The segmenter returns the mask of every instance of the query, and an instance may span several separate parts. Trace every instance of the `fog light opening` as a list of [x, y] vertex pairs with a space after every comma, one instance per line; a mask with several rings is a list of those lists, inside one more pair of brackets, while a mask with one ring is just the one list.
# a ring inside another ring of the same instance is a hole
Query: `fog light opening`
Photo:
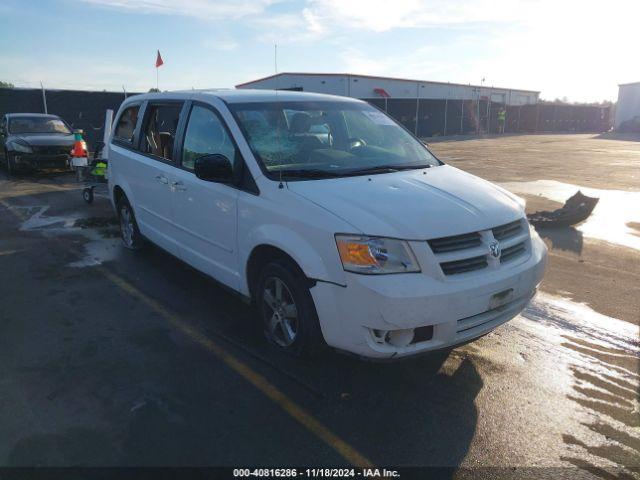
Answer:
[[394, 330], [387, 332], [385, 340], [391, 345], [395, 347], [405, 347], [409, 345], [412, 341], [414, 337], [414, 333], [413, 329], [405, 329], [401, 330]]

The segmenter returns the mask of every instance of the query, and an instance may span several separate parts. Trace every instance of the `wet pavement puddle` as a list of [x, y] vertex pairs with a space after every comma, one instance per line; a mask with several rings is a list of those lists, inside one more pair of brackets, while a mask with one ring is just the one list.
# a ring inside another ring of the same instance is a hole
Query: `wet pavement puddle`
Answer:
[[26, 219], [20, 226], [20, 231], [38, 231], [49, 236], [56, 236], [74, 234], [79, 234], [88, 241], [82, 245], [81, 258], [68, 264], [69, 267], [78, 268], [96, 266], [116, 258], [120, 250], [120, 242], [115, 218], [87, 217], [77, 213], [71, 213], [64, 216], [46, 215], [51, 206], [45, 205], [39, 206], [13, 206], [12, 209], [21, 210]]
[[586, 221], [575, 227], [586, 237], [605, 241], [614, 244], [640, 250], [640, 191], [629, 191], [597, 189], [550, 180], [539, 180], [530, 182], [506, 182], [499, 185], [516, 194], [539, 196], [558, 202], [563, 203], [580, 189], [584, 195], [601, 198], [592, 214]]
[[540, 293], [512, 323], [516, 327], [529, 333], [543, 344], [543, 355], [552, 357], [554, 371], [549, 374], [548, 381], [561, 383], [567, 399], [580, 407], [573, 415], [580, 420], [578, 425], [562, 434], [562, 439], [568, 450], [561, 455], [559, 459], [600, 478], [636, 478], [639, 472], [628, 469], [640, 466], [640, 343], [637, 326], [596, 312], [584, 304], [574, 302], [569, 299]]

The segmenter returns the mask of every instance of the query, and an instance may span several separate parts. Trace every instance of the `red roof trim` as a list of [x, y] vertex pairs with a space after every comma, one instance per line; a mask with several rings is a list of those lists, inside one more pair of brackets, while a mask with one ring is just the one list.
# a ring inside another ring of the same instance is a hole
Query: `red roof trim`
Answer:
[[414, 83], [418, 82], [428, 84], [433, 84], [457, 86], [492, 89], [503, 90], [509, 90], [521, 92], [535, 93], [539, 94], [539, 91], [515, 88], [507, 88], [494, 86], [466, 84], [435, 81], [411, 79], [392, 77], [368, 75], [347, 73], [325, 73], [303, 72], [281, 72], [236, 85], [235, 87], [239, 88], [253, 84], [258, 82], [285, 75], [316, 76], [344, 76], [386, 80], [411, 82]]

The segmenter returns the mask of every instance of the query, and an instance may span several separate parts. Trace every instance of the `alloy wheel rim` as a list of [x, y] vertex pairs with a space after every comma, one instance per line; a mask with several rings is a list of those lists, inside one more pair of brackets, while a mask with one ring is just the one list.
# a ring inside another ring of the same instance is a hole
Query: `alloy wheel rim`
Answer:
[[276, 277], [270, 277], [266, 279], [262, 293], [263, 314], [265, 322], [265, 330], [270, 339], [280, 346], [287, 347], [293, 344], [297, 337], [299, 325], [297, 307], [290, 290], [282, 280]]
[[133, 242], [133, 225], [131, 213], [127, 207], [123, 207], [121, 210], [120, 221], [121, 226], [122, 238], [126, 246], [132, 246]]

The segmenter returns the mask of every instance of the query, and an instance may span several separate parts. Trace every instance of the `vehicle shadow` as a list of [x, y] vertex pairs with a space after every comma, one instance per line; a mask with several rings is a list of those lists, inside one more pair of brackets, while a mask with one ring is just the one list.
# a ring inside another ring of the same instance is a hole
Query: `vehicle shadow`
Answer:
[[570, 251], [579, 254], [582, 252], [583, 246], [583, 233], [573, 227], [563, 227], [561, 228], [536, 228], [536, 230], [541, 237], [550, 241], [553, 248], [566, 251]]
[[265, 341], [253, 310], [234, 295], [186, 265], [156, 248], [151, 248], [139, 258], [153, 264], [158, 274], [169, 279], [174, 289], [174, 309], [181, 310], [183, 302], [189, 302], [200, 331], [251, 362], [319, 419], [366, 456], [381, 465], [410, 466], [458, 466], [465, 458], [476, 429], [478, 414], [475, 400], [484, 383], [473, 361], [462, 351], [446, 350], [408, 359], [385, 363], [368, 361], [328, 349], [313, 359], [299, 359], [283, 354]]
[[[279, 407], [170, 322], [100, 274], [100, 269], [109, 270], [155, 301], [193, 331], [216, 343], [269, 381], [322, 424], [377, 465], [457, 467], [465, 459], [476, 430], [478, 413], [475, 401], [484, 384], [474, 361], [462, 351], [446, 351], [392, 363], [373, 363], [329, 350], [308, 361], [289, 357], [265, 342], [252, 309], [235, 295], [164, 251], [152, 246], [136, 253], [118, 246], [110, 260], [98, 267], [72, 268], [68, 266], [87, 239], [78, 235], [78, 229], [58, 229], [56, 235], [34, 231], [16, 233], [16, 241], [29, 235], [29, 242], [21, 242], [25, 250], [4, 260], [15, 262], [15, 271], [31, 258], [39, 258], [24, 276], [34, 290], [46, 292], [29, 312], [16, 311], [24, 328], [47, 336], [46, 346], [27, 339], [18, 343], [26, 350], [40, 352], [28, 370], [8, 370], [30, 393], [30, 408], [47, 427], [39, 431], [17, 421], [21, 433], [17, 442], [4, 448], [9, 453], [3, 461], [8, 465], [232, 465], [250, 461], [267, 467], [297, 464], [338, 465], [347, 462], [337, 452], [287, 415]], [[65, 218], [83, 202], [67, 192], [66, 203], [54, 202], [61, 191], [12, 198], [11, 205], [56, 204], [53, 214]], [[75, 225], [104, 233], [115, 228], [106, 216], [108, 206], [97, 201]], [[7, 411], [20, 411], [20, 404], [11, 404]], [[78, 417], [68, 412], [84, 412]]]

